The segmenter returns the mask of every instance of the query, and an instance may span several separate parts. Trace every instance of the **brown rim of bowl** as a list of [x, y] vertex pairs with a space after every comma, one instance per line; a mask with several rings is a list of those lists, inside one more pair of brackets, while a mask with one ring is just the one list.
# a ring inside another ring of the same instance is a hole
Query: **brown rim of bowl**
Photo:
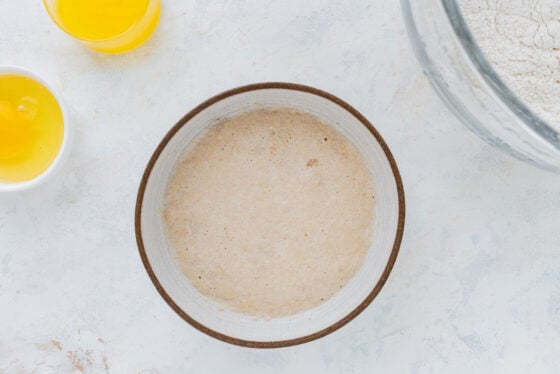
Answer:
[[[135, 210], [135, 231], [138, 248], [144, 266], [151, 280], [159, 293], [168, 304], [181, 318], [200, 331], [212, 337], [228, 343], [240, 346], [254, 348], [276, 348], [292, 346], [308, 342], [325, 336], [337, 330], [349, 322], [362, 312], [375, 298], [387, 280], [396, 260], [403, 235], [405, 216], [405, 202], [403, 184], [396, 162], [383, 138], [368, 120], [349, 104], [335, 96], [319, 89], [299, 84], [279, 82], [267, 82], [247, 85], [228, 90], [210, 98], [193, 109], [180, 119], [168, 132], [159, 144], [148, 162], [139, 187]], [[226, 98], [242, 93], [262, 89], [283, 89], [300, 91], [316, 95], [329, 100], [345, 109], [360, 121], [372, 134], [383, 150], [390, 164], [398, 191], [399, 216], [395, 238], [390, 256], [382, 274], [373, 289], [359, 305], [347, 315], [328, 327], [308, 335], [292, 339], [277, 341], [252, 341], [232, 337], [206, 327], [192, 318], [180, 308], [166, 292], [163, 288], [153, 270], [147, 257], [143, 242], [141, 230], [141, 214], [144, 194], [149, 177], [156, 162], [166, 145], [182, 126], [199, 113], [210, 106]]]

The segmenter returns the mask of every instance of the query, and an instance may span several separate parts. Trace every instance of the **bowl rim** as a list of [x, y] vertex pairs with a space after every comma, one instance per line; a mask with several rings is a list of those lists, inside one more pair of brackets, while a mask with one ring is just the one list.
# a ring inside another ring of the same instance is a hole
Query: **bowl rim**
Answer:
[[17, 75], [28, 78], [38, 83], [48, 90], [54, 97], [61, 111], [63, 123], [63, 139], [56, 155], [54, 159], [46, 169], [38, 175], [31, 179], [17, 182], [0, 182], [0, 193], [7, 192], [15, 192], [27, 190], [35, 187], [43, 183], [52, 177], [58, 170], [64, 162], [68, 155], [73, 137], [73, 130], [72, 125], [69, 120], [68, 109], [59, 91], [42, 77], [38, 74], [24, 67], [13, 65], [0, 65], [0, 75]]
[[[198, 330], [212, 337], [227, 343], [250, 348], [275, 348], [292, 346], [312, 341], [332, 333], [348, 323], [363, 311], [377, 296], [387, 280], [396, 260], [403, 237], [405, 218], [405, 200], [403, 184], [396, 162], [386, 143], [380, 134], [364, 116], [346, 102], [331, 94], [316, 88], [299, 84], [282, 82], [265, 82], [246, 85], [227, 90], [208, 99], [197, 106], [181, 118], [165, 135], [153, 153], [144, 171], [138, 190], [135, 211], [135, 232], [138, 249], [143, 264], [152, 282], [160, 295], [175, 312], [184, 320]], [[390, 165], [396, 185], [398, 198], [398, 220], [392, 249], [382, 274], [372, 290], [360, 304], [340, 320], [323, 329], [307, 335], [291, 339], [274, 341], [255, 341], [242, 339], [227, 335], [209, 328], [195, 320], [179, 307], [167, 293], [159, 281], [148, 259], [142, 238], [141, 217], [144, 196], [148, 180], [156, 162], [168, 143], [180, 129], [190, 121], [193, 117], [214, 104], [229, 97], [248, 92], [268, 89], [280, 89], [297, 91], [312, 94], [327, 99], [346, 110], [364, 125], [371, 133], [382, 149]]]

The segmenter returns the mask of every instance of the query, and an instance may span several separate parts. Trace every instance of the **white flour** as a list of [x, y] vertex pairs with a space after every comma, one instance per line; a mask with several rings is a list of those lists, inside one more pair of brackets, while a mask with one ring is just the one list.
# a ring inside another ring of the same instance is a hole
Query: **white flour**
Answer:
[[487, 59], [493, 64], [495, 69], [518, 97], [523, 101], [538, 115], [552, 126], [560, 130], [560, 0], [459, 0], [462, 12], [474, 36]]

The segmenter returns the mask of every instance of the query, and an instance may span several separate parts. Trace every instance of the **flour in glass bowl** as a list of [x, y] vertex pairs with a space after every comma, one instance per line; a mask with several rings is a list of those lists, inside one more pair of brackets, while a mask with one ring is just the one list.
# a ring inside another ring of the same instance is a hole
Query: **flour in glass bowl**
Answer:
[[463, 15], [474, 37], [483, 53], [510, 89], [535, 113], [554, 128], [560, 131], [560, 0], [458, 0]]

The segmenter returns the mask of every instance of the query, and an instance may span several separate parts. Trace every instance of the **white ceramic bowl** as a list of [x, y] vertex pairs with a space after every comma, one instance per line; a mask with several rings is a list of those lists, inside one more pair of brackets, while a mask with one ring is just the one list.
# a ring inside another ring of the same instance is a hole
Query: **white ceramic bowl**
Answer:
[[[363, 116], [345, 102], [325, 92], [309, 87], [286, 83], [263, 83], [238, 88], [225, 92], [206, 101], [184, 116], [167, 134], [156, 149], [147, 166], [139, 188], [135, 219], [136, 236], [141, 258], [150, 277], [162, 297], [182, 318], [198, 329], [214, 337], [227, 342], [244, 346], [265, 348], [286, 346], [303, 343], [323, 336], [343, 326], [368, 306], [382, 288], [395, 262], [403, 233], [405, 209], [403, 187], [397, 166], [386, 144], [379, 134]], [[181, 152], [203, 131], [222, 119], [250, 109], [264, 107], [290, 107], [313, 114], [339, 131], [354, 143], [362, 153], [373, 176], [376, 199], [373, 240], [361, 268], [344, 288], [332, 298], [312, 309], [292, 316], [268, 319], [260, 319], [223, 309], [220, 305], [198, 292], [177, 266], [166, 243], [161, 216], [162, 205], [168, 179]]]
[[58, 91], [38, 75], [24, 68], [13, 66], [0, 66], [0, 75], [7, 75], [12, 74], [27, 77], [38, 82], [48, 89], [50, 93], [54, 96], [61, 110], [63, 118], [63, 140], [61, 146], [55, 159], [45, 171], [36, 177], [27, 181], [17, 182], [0, 182], [0, 192], [11, 192], [24, 190], [35, 187], [51, 177], [52, 177], [66, 158], [69, 152], [72, 135], [72, 129], [68, 120], [67, 110], [61, 96]]

